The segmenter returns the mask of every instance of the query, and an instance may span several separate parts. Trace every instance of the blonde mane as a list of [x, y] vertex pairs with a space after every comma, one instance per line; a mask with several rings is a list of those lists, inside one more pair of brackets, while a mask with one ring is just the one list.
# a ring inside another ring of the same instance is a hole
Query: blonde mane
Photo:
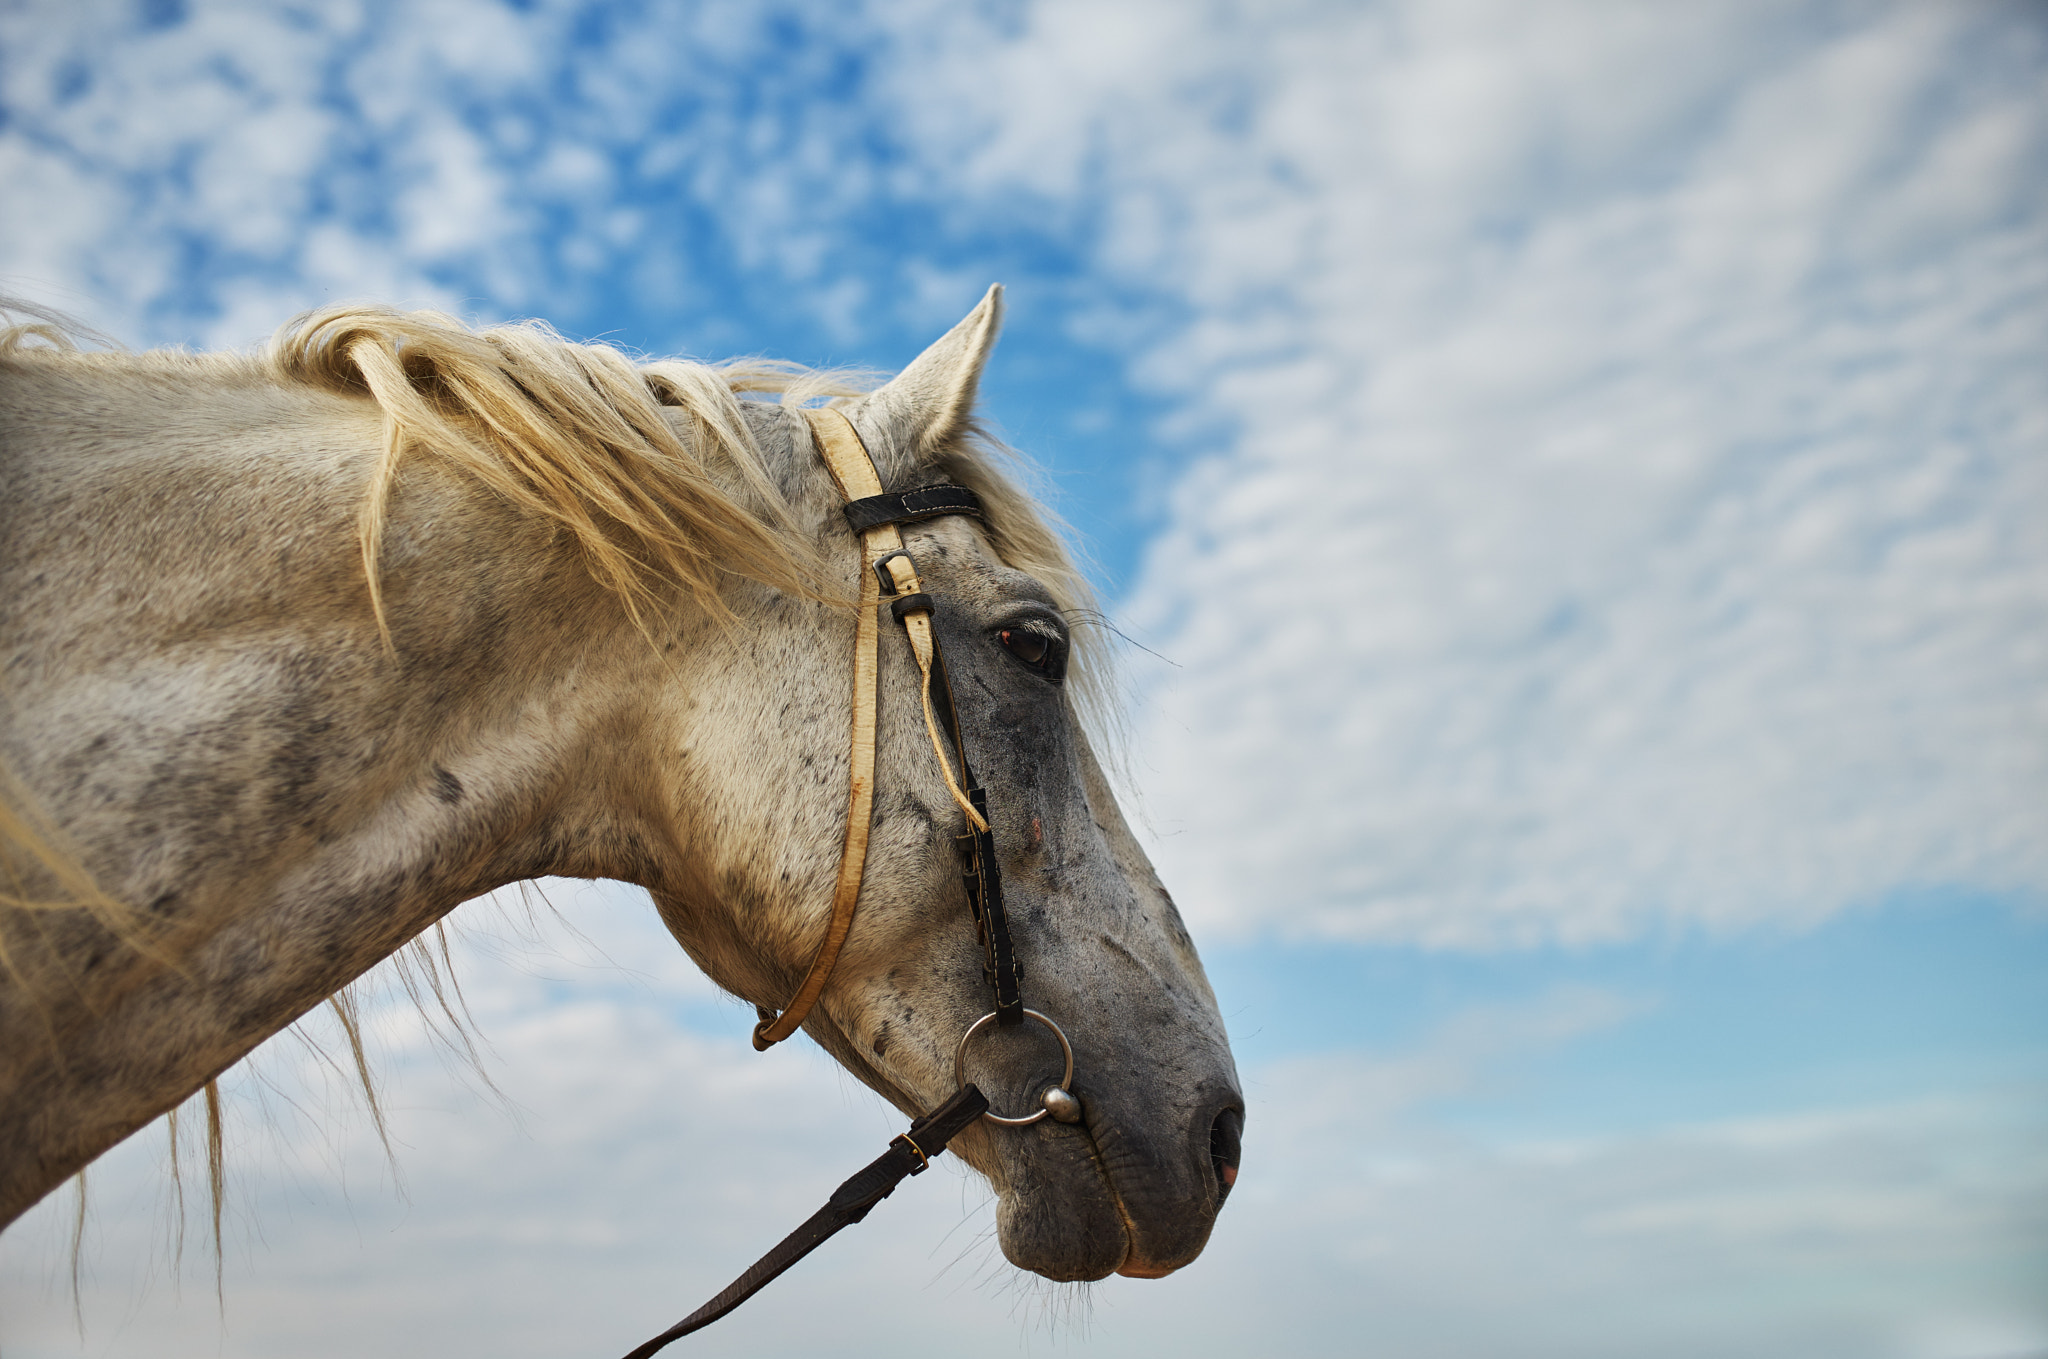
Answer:
[[[405, 460], [433, 456], [456, 466], [511, 504], [567, 532], [594, 580], [617, 597], [637, 623], [682, 597], [723, 616], [725, 578], [741, 576], [805, 597], [836, 599], [818, 544], [799, 532], [743, 417], [742, 398], [773, 395], [785, 406], [844, 402], [875, 386], [877, 376], [751, 358], [711, 364], [675, 359], [639, 361], [611, 345], [569, 341], [538, 320], [478, 329], [442, 313], [344, 305], [307, 312], [281, 326], [256, 364], [260, 377], [372, 398], [385, 417], [386, 441], [358, 515], [358, 534], [371, 601], [388, 646], [378, 559], [390, 493]], [[1000, 464], [1017, 461], [1013, 452], [978, 429], [931, 457], [932, 470], [982, 496], [992, 547], [1006, 564], [1038, 579], [1076, 620], [1099, 620], [1091, 588], [1065, 545], [1064, 526], [1035, 503]], [[0, 298], [0, 308], [34, 319], [0, 329], [0, 359], [135, 367], [157, 361], [215, 363], [249, 372], [243, 356], [80, 351], [75, 340], [109, 343], [47, 308]], [[742, 492], [728, 495], [707, 472], [713, 462], [735, 475]], [[1092, 717], [1102, 705], [1097, 687], [1083, 675], [1080, 689]], [[677, 435], [667, 411], [682, 412], [690, 437]]]

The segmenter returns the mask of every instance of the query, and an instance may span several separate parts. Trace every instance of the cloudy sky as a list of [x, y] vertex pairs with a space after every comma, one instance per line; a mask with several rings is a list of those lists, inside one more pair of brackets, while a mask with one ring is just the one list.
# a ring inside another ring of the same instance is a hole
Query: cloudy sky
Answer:
[[[1130, 652], [1131, 802], [1202, 942], [1249, 1088], [1245, 1177], [1205, 1258], [1174, 1279], [1056, 1290], [1002, 1264], [985, 1195], [962, 1176], [927, 1176], [694, 1347], [729, 1354], [1153, 1353], [2010, 1359], [2048, 1354], [2048, 44], [2040, 5], [1033, 2], [822, 4], [0, 2], [0, 289], [65, 309], [131, 344], [250, 345], [304, 306], [359, 297], [442, 307], [483, 321], [531, 315], [649, 352], [900, 366], [1000, 279], [1012, 314], [985, 396], [1092, 551]], [[745, 1015], [698, 978], [630, 889], [557, 884], [532, 920], [513, 894], [455, 916], [495, 1095], [444, 1057], [393, 989], [373, 1008], [399, 1169], [319, 1049], [285, 1037], [234, 1076], [224, 1305], [194, 1200], [180, 1268], [162, 1130], [146, 1131], [94, 1170], [75, 1317], [64, 1193], [0, 1239], [0, 1353], [71, 1356], [617, 1353], [712, 1293], [891, 1135], [891, 1117], [813, 1050], [752, 1054]]]

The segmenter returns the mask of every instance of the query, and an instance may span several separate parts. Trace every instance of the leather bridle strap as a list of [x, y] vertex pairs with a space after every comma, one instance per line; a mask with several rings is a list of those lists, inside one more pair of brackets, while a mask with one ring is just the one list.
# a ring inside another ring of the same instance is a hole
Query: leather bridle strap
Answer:
[[707, 1326], [729, 1313], [840, 1230], [862, 1220], [875, 1204], [888, 1197], [904, 1178], [922, 1173], [931, 1159], [942, 1153], [951, 1139], [989, 1110], [988, 1100], [970, 1082], [894, 1140], [885, 1153], [838, 1187], [823, 1207], [724, 1290], [674, 1326], [631, 1351], [624, 1359], [647, 1359], [674, 1340]]
[[1025, 1014], [1021, 992], [1022, 966], [1016, 958], [1005, 909], [993, 832], [988, 822], [987, 794], [974, 777], [942, 653], [935, 658], [933, 692], [945, 727], [958, 754], [967, 797], [980, 816], [978, 823], [973, 819], [960, 837], [966, 863], [963, 882], [978, 938], [984, 948], [984, 973], [994, 993], [994, 1012], [1001, 1027], [1021, 1024]]
[[[943, 747], [933, 701], [933, 672], [938, 660], [928, 597], [922, 593], [913, 560], [905, 550], [897, 524], [946, 514], [979, 513], [979, 500], [962, 488], [936, 487], [885, 498], [878, 471], [850, 421], [840, 411], [829, 409], [804, 411], [823, 460], [849, 505], [849, 519], [860, 531], [863, 552], [854, 659], [848, 816], [826, 935], [791, 1000], [779, 1016], [763, 1007], [751, 1041], [761, 1052], [794, 1033], [816, 1003], [836, 963], [857, 911], [871, 824], [875, 777], [880, 596], [884, 590], [897, 597], [896, 615], [905, 628], [922, 674], [922, 703], [928, 732], [949, 792], [967, 818], [971, 833], [986, 835], [989, 829], [984, 798], [979, 806], [959, 786]], [[908, 501], [922, 496], [918, 503], [897, 505], [893, 514], [877, 501]], [[911, 601], [922, 601], [921, 609], [905, 610]]]

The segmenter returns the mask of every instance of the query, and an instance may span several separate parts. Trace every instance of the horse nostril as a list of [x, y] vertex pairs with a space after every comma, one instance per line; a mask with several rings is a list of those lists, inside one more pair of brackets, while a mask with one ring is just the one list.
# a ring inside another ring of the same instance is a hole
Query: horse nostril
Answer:
[[1242, 1111], [1235, 1108], [1227, 1108], [1218, 1115], [1211, 1129], [1210, 1147], [1217, 1185], [1217, 1207], [1221, 1207], [1237, 1178], [1241, 1155]]

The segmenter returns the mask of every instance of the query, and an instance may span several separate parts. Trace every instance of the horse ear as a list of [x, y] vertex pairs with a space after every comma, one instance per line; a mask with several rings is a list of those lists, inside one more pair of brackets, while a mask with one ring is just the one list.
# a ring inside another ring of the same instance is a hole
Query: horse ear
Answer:
[[972, 416], [980, 375], [1000, 328], [1003, 311], [1001, 284], [994, 284], [974, 310], [885, 385], [865, 397], [847, 412], [863, 427], [883, 436], [881, 447], [871, 450], [881, 457], [885, 448], [921, 467], [966, 431]]

